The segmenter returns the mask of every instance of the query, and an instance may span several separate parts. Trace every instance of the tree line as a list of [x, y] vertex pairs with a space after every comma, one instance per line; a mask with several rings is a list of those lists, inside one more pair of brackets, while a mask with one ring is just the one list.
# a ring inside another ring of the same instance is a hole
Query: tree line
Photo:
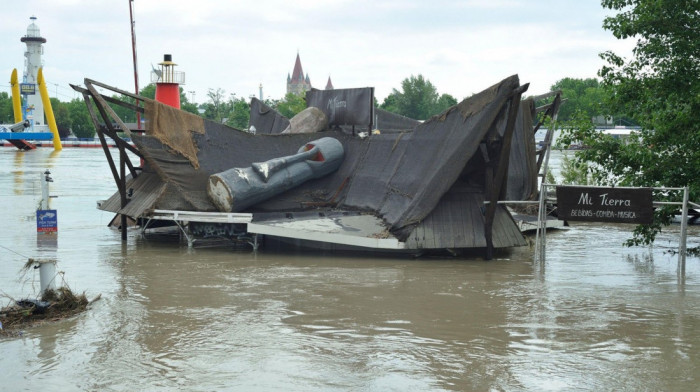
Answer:
[[[457, 103], [457, 99], [448, 94], [440, 94], [430, 81], [421, 74], [403, 79], [400, 89], [395, 89], [379, 104], [375, 101], [375, 106], [385, 110], [418, 120], [426, 120], [432, 116], [440, 113]], [[248, 99], [227, 93], [223, 88], [209, 89], [207, 95], [207, 102], [198, 105], [190, 101], [181, 86], [180, 91], [181, 109], [201, 116], [207, 119], [228, 125], [238, 129], [246, 129], [249, 123], [250, 107]], [[590, 118], [607, 114], [602, 103], [605, 99], [605, 92], [600, 82], [594, 78], [585, 79], [563, 78], [551, 86], [551, 90], [562, 90], [567, 102], [560, 108], [559, 119], [565, 122], [573, 119], [575, 113], [584, 113]], [[80, 138], [94, 138], [95, 131], [83, 99], [79, 98], [66, 102], [50, 98], [60, 133], [63, 138], [71, 133]], [[289, 119], [307, 107], [304, 97], [290, 93], [279, 99], [265, 99], [265, 103]], [[0, 123], [13, 123], [12, 101], [8, 93], [2, 92], [0, 96]], [[134, 111], [112, 104], [111, 106], [122, 121], [126, 123], [135, 123], [136, 119]], [[139, 91], [141, 96], [155, 99], [155, 84], [149, 84]], [[114, 95], [113, 98], [124, 100], [131, 103], [131, 98]]]

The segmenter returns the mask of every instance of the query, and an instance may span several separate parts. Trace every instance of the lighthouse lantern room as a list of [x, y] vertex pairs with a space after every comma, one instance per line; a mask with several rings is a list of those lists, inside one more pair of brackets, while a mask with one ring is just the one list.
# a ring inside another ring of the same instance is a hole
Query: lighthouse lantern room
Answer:
[[159, 63], [159, 69], [153, 69], [151, 73], [151, 81], [156, 83], [156, 92], [155, 97], [156, 101], [160, 102], [179, 109], [180, 107], [180, 97], [179, 84], [185, 84], [185, 73], [183, 72], [175, 71], [174, 69], [177, 64], [172, 61], [172, 54], [165, 54], [163, 61]]

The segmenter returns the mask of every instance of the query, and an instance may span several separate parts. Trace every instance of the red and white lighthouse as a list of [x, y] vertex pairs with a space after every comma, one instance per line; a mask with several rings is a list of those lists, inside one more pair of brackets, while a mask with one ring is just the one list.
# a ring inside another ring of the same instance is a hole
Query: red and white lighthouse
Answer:
[[160, 69], [154, 69], [151, 73], [151, 81], [156, 83], [156, 87], [155, 100], [168, 105], [180, 109], [180, 94], [179, 87], [181, 84], [185, 84], [185, 73], [183, 72], [175, 71], [174, 68], [177, 64], [172, 61], [172, 54], [165, 54], [163, 61], [159, 63]]

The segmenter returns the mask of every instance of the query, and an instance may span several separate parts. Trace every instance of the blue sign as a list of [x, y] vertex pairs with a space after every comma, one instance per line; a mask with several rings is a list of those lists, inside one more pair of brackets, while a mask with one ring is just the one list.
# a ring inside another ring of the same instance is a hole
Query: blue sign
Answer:
[[36, 214], [37, 226], [37, 232], [57, 232], [57, 210], [37, 210]]

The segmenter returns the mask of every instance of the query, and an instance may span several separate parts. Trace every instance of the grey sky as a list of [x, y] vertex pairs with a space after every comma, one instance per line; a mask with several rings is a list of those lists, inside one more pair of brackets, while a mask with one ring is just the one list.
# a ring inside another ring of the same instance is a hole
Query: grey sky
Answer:
[[[600, 26], [607, 12], [597, 0], [421, 0], [236, 1], [214, 0], [178, 1], [134, 0], [140, 88], [149, 83], [151, 64], [157, 64], [165, 53], [172, 54], [178, 70], [186, 73], [185, 91], [194, 91], [197, 103], [205, 102], [208, 88], [220, 88], [239, 97], [258, 95], [258, 85], [262, 82], [265, 97], [281, 98], [285, 92], [287, 74], [291, 72], [297, 50], [314, 87], [324, 88], [329, 75], [337, 88], [373, 86], [380, 102], [408, 76], [421, 74], [432, 82], [440, 93], [449, 93], [459, 100], [516, 73], [520, 75], [521, 83], [531, 82], [529, 94], [546, 92], [554, 82], [564, 77], [595, 77], [602, 63], [597, 54], [608, 49], [627, 56], [634, 42], [620, 42]], [[9, 91], [9, 76], [14, 67], [22, 74], [24, 45], [20, 40], [34, 15], [45, 39], [44, 72], [51, 95], [65, 101], [75, 97], [67, 83], [80, 84], [87, 77], [130, 91], [134, 87], [128, 0], [25, 0], [5, 9], [0, 30], [0, 73], [6, 75], [0, 91]]]

